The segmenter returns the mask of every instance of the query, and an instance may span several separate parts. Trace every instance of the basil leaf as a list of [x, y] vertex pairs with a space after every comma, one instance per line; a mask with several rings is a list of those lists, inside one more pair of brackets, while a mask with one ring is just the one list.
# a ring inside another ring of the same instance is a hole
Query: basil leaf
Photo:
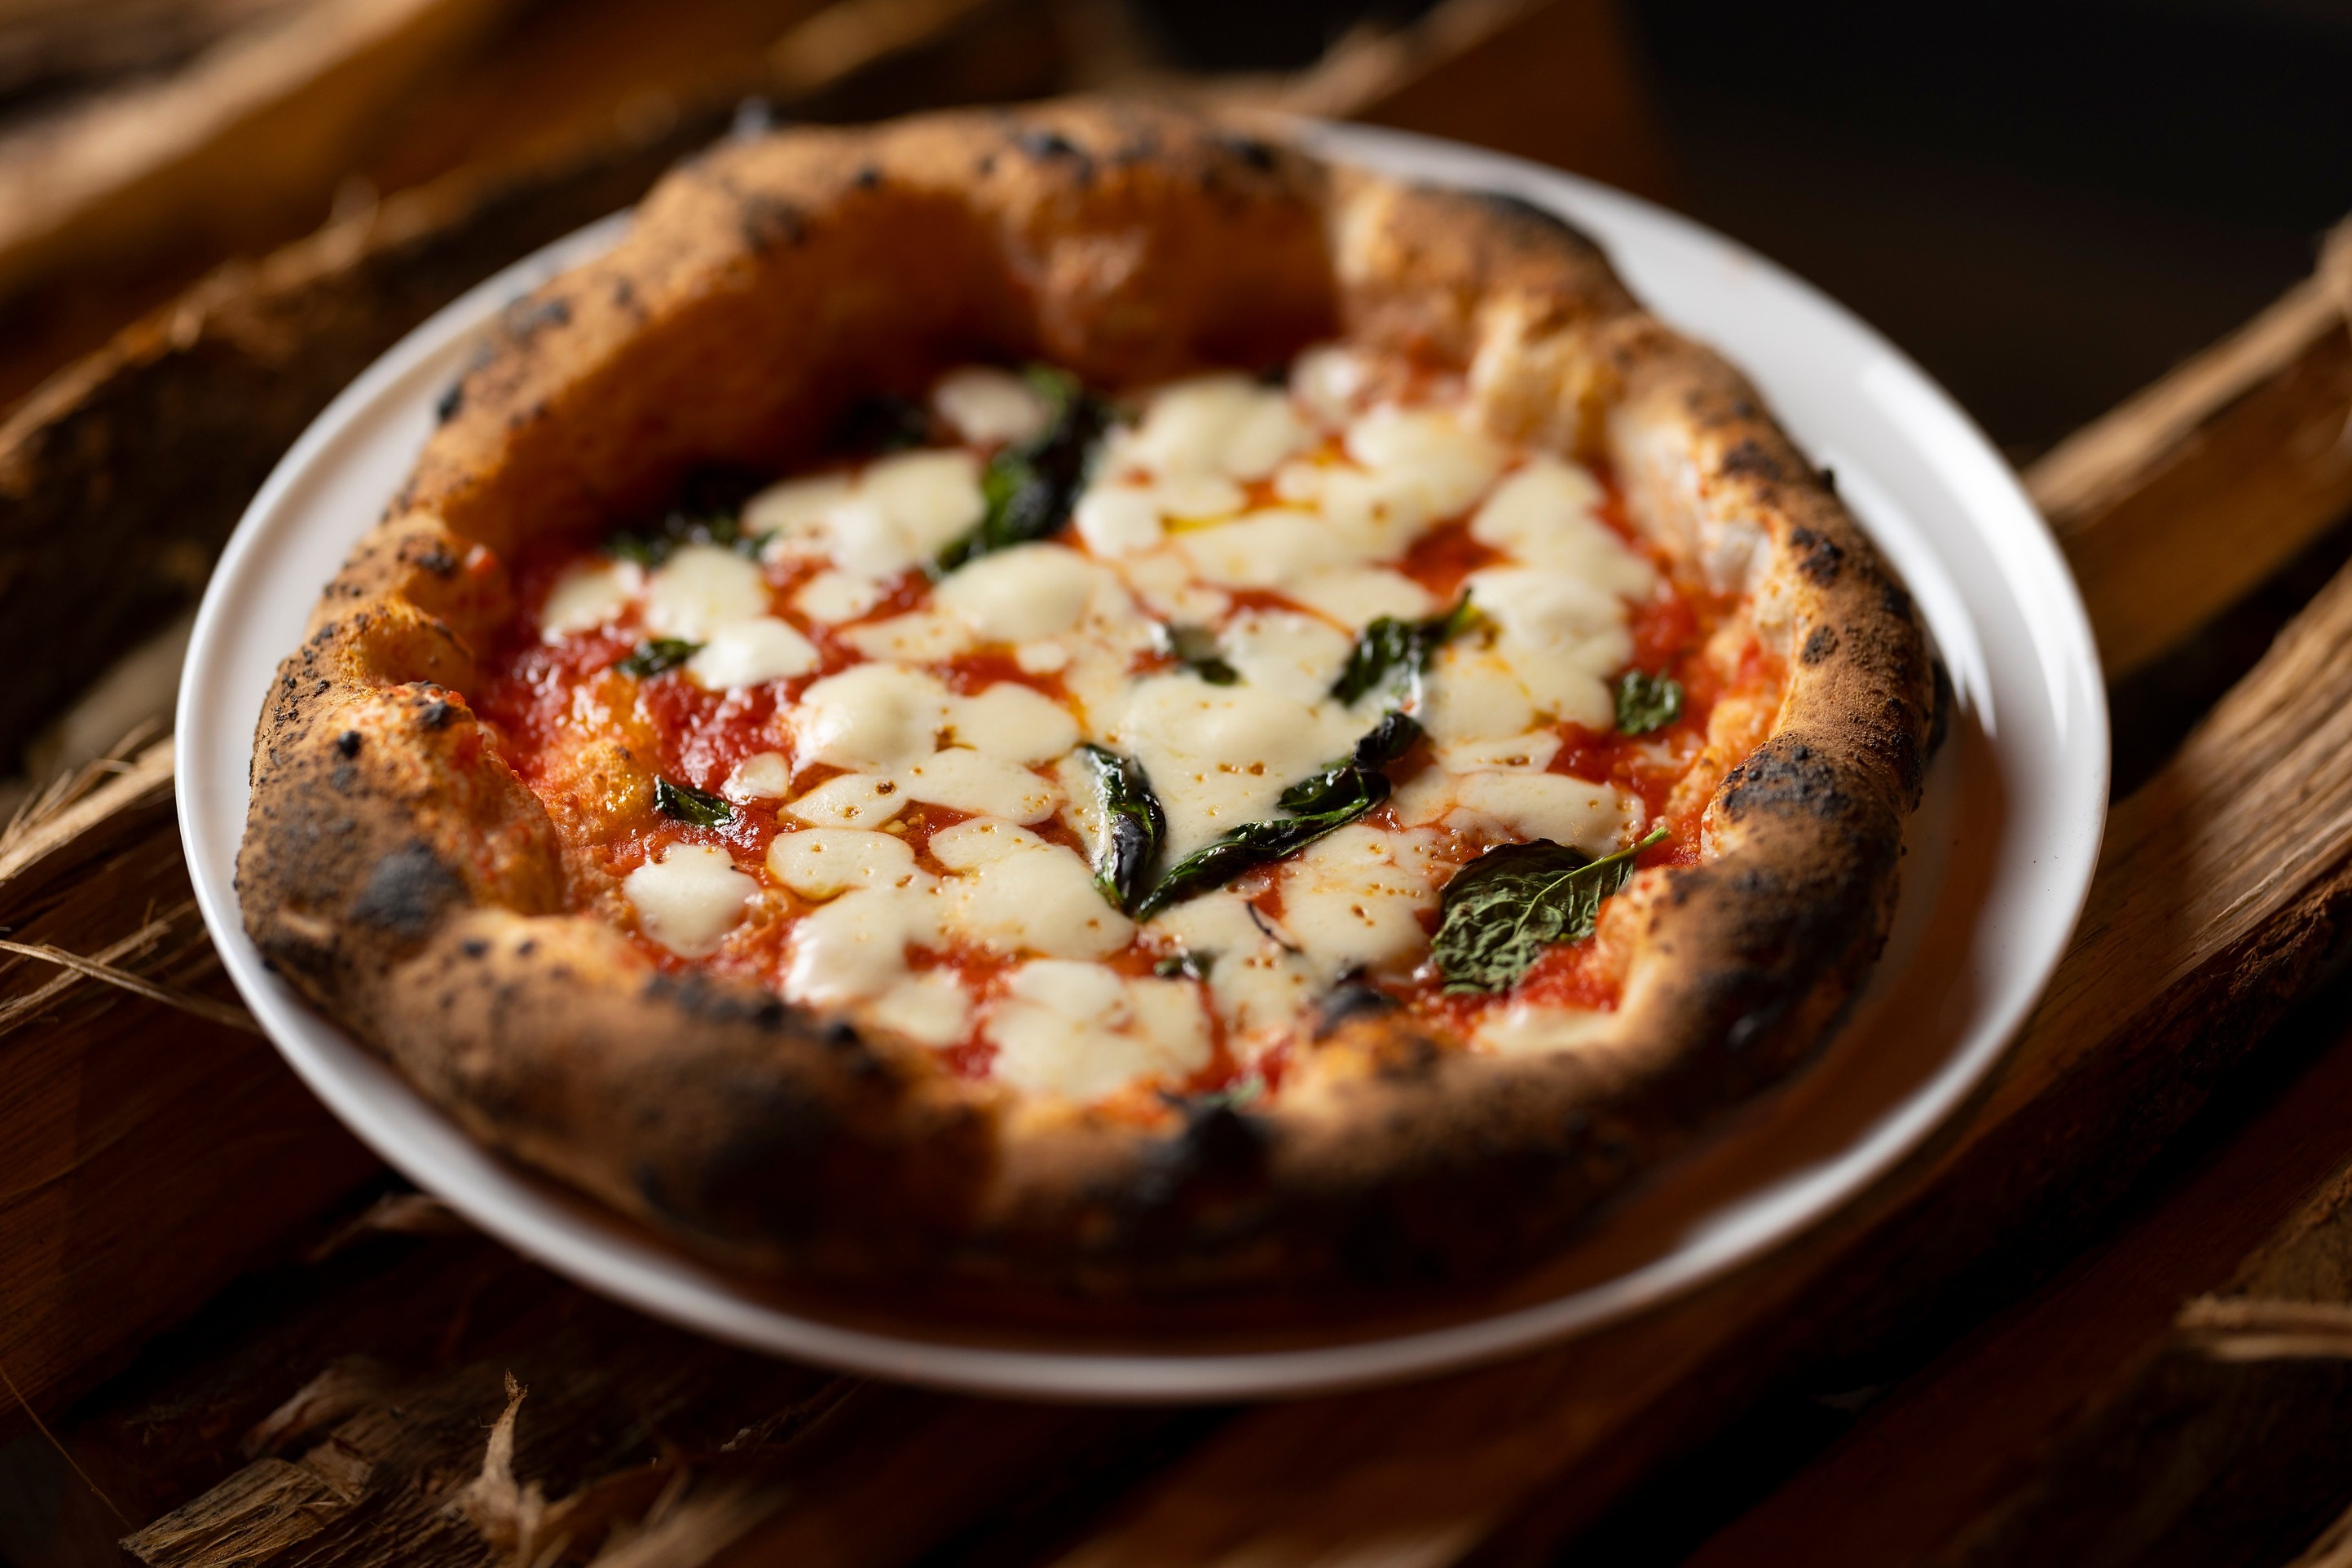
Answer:
[[1449, 610], [1434, 617], [1416, 622], [1384, 616], [1371, 621], [1359, 637], [1331, 689], [1331, 696], [1343, 704], [1351, 704], [1374, 689], [1386, 689], [1399, 700], [1411, 693], [1440, 647], [1472, 626], [1477, 617], [1466, 592]]
[[987, 553], [1049, 537], [1065, 526], [1085, 481], [1087, 468], [1098, 440], [1111, 423], [1111, 406], [1065, 372], [1034, 366], [1024, 374], [1046, 405], [1049, 416], [1046, 429], [1031, 440], [1008, 446], [992, 457], [981, 479], [985, 509], [982, 522], [940, 552], [936, 568], [943, 574]]
[[1356, 773], [1376, 770], [1403, 755], [1423, 733], [1423, 727], [1410, 716], [1392, 709], [1361, 739], [1349, 757], [1328, 764], [1325, 768], [1285, 790], [1276, 804], [1295, 813], [1321, 812], [1353, 797]]
[[617, 661], [612, 668], [640, 679], [649, 679], [683, 665], [702, 648], [702, 644], [673, 638], [657, 638], [641, 642], [633, 652]]
[[1195, 955], [1189, 951], [1181, 951], [1162, 957], [1154, 963], [1152, 971], [1155, 976], [1165, 979], [1180, 978], [1196, 980], [1204, 979], [1206, 972]]
[[1130, 913], [1141, 921], [1166, 907], [1215, 889], [1256, 868], [1284, 858], [1380, 805], [1394, 787], [1379, 767], [1402, 753], [1422, 732], [1416, 721], [1393, 710], [1360, 742], [1349, 757], [1336, 761], [1284, 791], [1277, 803], [1290, 816], [1244, 825], [1227, 832], [1168, 869]]
[[1458, 872], [1444, 889], [1441, 922], [1431, 948], [1448, 993], [1500, 992], [1517, 984], [1549, 946], [1591, 936], [1601, 902], [1622, 889], [1633, 873], [1636, 857], [1669, 836], [1662, 826], [1640, 841], [1598, 859], [1546, 839], [1493, 848]]
[[1078, 749], [1095, 788], [1096, 804], [1102, 816], [1103, 831], [1091, 860], [1097, 884], [1108, 900], [1123, 911], [1133, 909], [1165, 834], [1165, 815], [1139, 763], [1099, 746], [1086, 743]]
[[655, 805], [658, 811], [675, 820], [706, 827], [716, 826], [731, 820], [735, 809], [722, 797], [657, 775], [655, 782]]
[[1235, 684], [1240, 674], [1220, 654], [1216, 634], [1206, 627], [1165, 626], [1160, 628], [1165, 649], [1182, 666], [1192, 670], [1209, 684], [1222, 686]]
[[1652, 675], [1634, 668], [1621, 677], [1615, 691], [1615, 713], [1617, 729], [1627, 735], [1646, 734], [1674, 722], [1682, 713], [1685, 691], [1679, 682], [1665, 675]]

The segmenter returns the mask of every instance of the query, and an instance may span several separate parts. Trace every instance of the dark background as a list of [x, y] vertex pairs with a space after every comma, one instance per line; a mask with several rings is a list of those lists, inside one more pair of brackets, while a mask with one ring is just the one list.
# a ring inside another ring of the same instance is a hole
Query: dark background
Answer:
[[[1874, 322], [1952, 390], [2011, 456], [2023, 461], [2244, 319], [2310, 268], [2318, 234], [2352, 210], [2352, 0], [2045, 0], [2042, 4], [1739, 3], [1736, 0], [1621, 0], [1678, 178], [1675, 205], [1795, 269]], [[1303, 65], [1360, 16], [1398, 18], [1427, 8], [1330, 1], [1157, 0], [1148, 7], [1170, 52], [1205, 69]]]

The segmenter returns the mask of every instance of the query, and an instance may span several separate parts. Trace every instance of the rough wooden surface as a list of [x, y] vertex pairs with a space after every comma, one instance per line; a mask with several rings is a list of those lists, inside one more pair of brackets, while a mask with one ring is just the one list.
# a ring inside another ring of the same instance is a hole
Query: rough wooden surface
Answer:
[[2032, 469], [2029, 486], [2075, 568], [2111, 680], [2138, 667], [2254, 587], [2352, 508], [2352, 219], [2326, 241], [2319, 271], [2239, 331], [2065, 441]]
[[[0, 1009], [0, 1366], [26, 1398], [52, 1403], [113, 1369], [129, 1347], [200, 1301], [309, 1215], [378, 1167], [308, 1093], [262, 1037], [121, 992], [37, 957], [0, 957], [0, 980], [11, 1000]], [[94, 955], [171, 986], [226, 991], [194, 912], [172, 816], [167, 742], [41, 824], [21, 824], [0, 842], [0, 922], [16, 943]]]
[[2352, 1428], [2352, 1152], [2341, 1110], [2352, 1098], [2352, 1036], [2342, 1026], [2347, 990], [2339, 984], [2294, 1029], [2288, 1049], [2319, 1047], [2316, 1062], [2279, 1087], [2243, 1134], [2178, 1182], [2131, 1226], [2017, 1310], [2002, 1315], [1874, 1408], [1837, 1448], [1711, 1542], [1695, 1567], [1855, 1563], [2273, 1564], [2286, 1562], [2352, 1497], [2352, 1474], [2339, 1463]]

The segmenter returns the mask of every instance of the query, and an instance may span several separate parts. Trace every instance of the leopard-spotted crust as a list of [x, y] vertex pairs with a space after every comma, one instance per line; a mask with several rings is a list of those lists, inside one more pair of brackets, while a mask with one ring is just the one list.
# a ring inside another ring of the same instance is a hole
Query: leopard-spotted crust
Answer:
[[[248, 931], [276, 969], [483, 1141], [739, 1267], [852, 1283], [977, 1281], [1147, 1299], [1486, 1278], [1545, 1257], [1603, 1205], [1801, 1063], [1832, 1026], [1884, 941], [1906, 819], [1919, 794], [1933, 700], [1926, 642], [1906, 592], [1738, 373], [1643, 310], [1594, 245], [1552, 216], [1509, 198], [1412, 187], [1317, 161], [1263, 130], [1130, 105], [1066, 103], [734, 142], [702, 154], [653, 192], [618, 249], [553, 281], [508, 312], [393, 508], [328, 589], [260, 718], [238, 886]], [[1479, 416], [1503, 437], [1613, 462], [1641, 522], [1694, 560], [1752, 563], [1759, 621], [1788, 659], [1788, 695], [1760, 748], [1719, 756], [1700, 865], [1643, 879], [1609, 908], [1633, 952], [1609, 1033], [1570, 1052], [1499, 1058], [1438, 1048], [1383, 1013], [1335, 1009], [1271, 1106], [1176, 1113], [1157, 1130], [1030, 1102], [749, 990], [667, 978], [579, 907], [558, 836], [468, 707], [475, 657], [512, 608], [501, 559], [542, 531], [591, 532], [655, 506], [699, 462], [784, 468], [850, 399], [976, 357], [1048, 360], [1114, 386], [1220, 363], [1270, 364], [1332, 334], [1465, 371]]]

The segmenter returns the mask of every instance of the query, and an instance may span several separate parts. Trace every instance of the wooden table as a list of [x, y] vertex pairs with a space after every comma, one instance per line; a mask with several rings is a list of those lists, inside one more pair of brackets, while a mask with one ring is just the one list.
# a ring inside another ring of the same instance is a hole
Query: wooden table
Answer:
[[[1916, 1155], [1816, 1232], [1659, 1312], [1511, 1364], [1345, 1398], [1209, 1411], [1055, 1407], [917, 1393], [726, 1350], [601, 1301], [490, 1244], [394, 1182], [325, 1115], [230, 1007], [192, 914], [171, 820], [169, 750], [151, 746], [89, 773], [0, 836], [0, 925], [27, 955], [0, 977], [0, 1363], [18, 1409], [0, 1418], [0, 1557], [28, 1563], [107, 1561], [117, 1538], [150, 1564], [445, 1562], [1412, 1564], [1607, 1561], [2349, 1563], [2352, 1342], [2352, 1032], [2331, 989], [2352, 861], [2352, 574], [2332, 581], [2150, 780], [2116, 805], [2089, 911], [2045, 1001], [1991, 1082]], [[205, 286], [55, 382], [0, 431], [0, 554], [79, 527], [86, 552], [215, 544], [243, 492], [316, 405], [403, 326], [503, 258], [614, 205], [712, 124], [689, 104], [660, 133], [494, 179], [460, 170]], [[2352, 251], [2239, 333], [2051, 454], [2027, 478], [2081, 574], [2112, 675], [2161, 655], [2324, 533], [2352, 502]], [[1446, 7], [1452, 42], [1381, 78], [1360, 63], [1288, 85], [1297, 100], [1426, 120], [1465, 111], [1443, 73], [1528, 27], [1592, 27], [1598, 7]], [[774, 67], [813, 102], [903, 58], [799, 33]], [[873, 11], [918, 47], [962, 7]], [[91, 983], [96, 965], [162, 1001]], [[130, 601], [79, 612], [132, 625]]]

